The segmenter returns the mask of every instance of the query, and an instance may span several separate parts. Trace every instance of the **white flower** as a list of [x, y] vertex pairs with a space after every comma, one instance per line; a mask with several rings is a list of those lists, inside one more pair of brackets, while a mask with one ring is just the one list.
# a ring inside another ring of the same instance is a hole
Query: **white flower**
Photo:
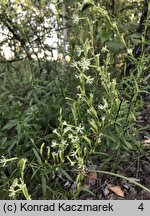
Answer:
[[102, 110], [103, 109], [103, 105], [99, 104], [101, 105], [98, 105], [98, 109]]
[[87, 109], [87, 113], [91, 114], [89, 113], [91, 113], [90, 109]]
[[81, 11], [82, 9], [82, 4], [81, 3], [77, 3], [78, 7], [78, 10]]
[[68, 128], [68, 131], [72, 129], [71, 126], [66, 127]]
[[71, 131], [71, 127], [70, 126], [66, 126], [68, 127], [64, 128], [64, 134], [68, 132], [69, 131]]
[[67, 126], [67, 122], [65, 121], [63, 121], [62, 125], [65, 126]]
[[77, 53], [78, 57], [80, 56], [83, 51], [79, 46], [77, 49]]
[[53, 133], [56, 133], [57, 135], [57, 129], [55, 129], [54, 128]]
[[69, 135], [68, 133], [68, 138], [71, 139], [73, 139], [73, 135], [70, 133]]
[[84, 98], [82, 94], [77, 94], [78, 97], [80, 101], [84, 101]]
[[127, 53], [130, 54], [132, 54], [132, 49], [127, 49]]
[[71, 57], [68, 55], [66, 55], [65, 58], [66, 62], [70, 63], [69, 62], [71, 61]]
[[103, 116], [101, 118], [103, 122], [105, 120], [105, 116]]
[[73, 14], [73, 22], [74, 24], [78, 24], [80, 19], [78, 15], [77, 14]]
[[3, 167], [5, 167], [7, 160], [4, 155], [3, 157], [2, 155], [2, 159], [0, 159], [0, 163], [4, 164], [3, 165]]
[[54, 129], [53, 132], [54, 133], [58, 135], [59, 137], [60, 135], [57, 130], [58, 129]]
[[79, 78], [79, 77], [76, 73], [75, 76], [78, 80]]
[[76, 129], [78, 133], [83, 134], [84, 127], [82, 127], [81, 123]]
[[9, 192], [9, 197], [13, 197], [14, 198], [16, 194], [15, 190], [13, 190], [15, 189], [10, 187]]
[[117, 29], [117, 25], [114, 21], [112, 24], [113, 29], [114, 28]]
[[98, 105], [98, 109], [102, 110], [108, 107], [108, 104], [107, 103], [103, 105], [102, 104]]
[[76, 88], [77, 88], [78, 91], [79, 89], [80, 91], [81, 87], [79, 84]]
[[67, 133], [69, 130], [69, 128], [67, 127], [65, 128], [64, 129], [64, 133]]
[[56, 147], [57, 145], [57, 143], [54, 139], [51, 143], [51, 147]]
[[76, 152], [74, 151], [72, 151], [70, 155], [73, 157], [76, 157]]
[[77, 62], [73, 62], [71, 65], [71, 67], [76, 67], [77, 69]]
[[93, 93], [90, 93], [90, 99], [93, 99], [94, 96]]
[[74, 161], [70, 161], [71, 164], [69, 165], [74, 166], [75, 164], [75, 162]]
[[83, 70], [84, 71], [89, 69], [90, 64], [90, 60], [84, 57], [83, 57], [79, 63], [81, 67]]
[[79, 141], [79, 138], [76, 136], [72, 138], [71, 141], [73, 143], [75, 143]]
[[13, 182], [11, 187], [9, 188], [14, 188], [18, 186], [19, 185], [17, 177]]
[[106, 44], [102, 49], [103, 54], [104, 53], [109, 51], [107, 48]]
[[88, 76], [86, 82], [88, 84], [92, 84], [94, 80], [95, 79], [90, 77], [92, 76]]
[[63, 145], [67, 145], [67, 141], [62, 139], [61, 144]]

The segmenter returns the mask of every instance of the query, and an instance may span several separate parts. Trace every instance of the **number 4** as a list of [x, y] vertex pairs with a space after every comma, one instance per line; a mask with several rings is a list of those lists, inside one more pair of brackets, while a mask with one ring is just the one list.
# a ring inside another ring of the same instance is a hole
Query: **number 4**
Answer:
[[143, 203], [141, 203], [138, 208], [139, 210], [143, 211], [144, 210]]

